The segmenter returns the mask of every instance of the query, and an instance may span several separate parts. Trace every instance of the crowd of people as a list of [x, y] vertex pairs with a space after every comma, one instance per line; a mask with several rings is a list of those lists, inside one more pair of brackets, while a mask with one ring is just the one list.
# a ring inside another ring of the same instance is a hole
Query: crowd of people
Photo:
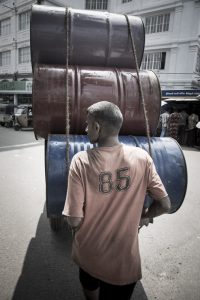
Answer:
[[200, 127], [199, 116], [194, 112], [193, 112], [189, 114], [183, 109], [184, 110], [179, 110], [176, 108], [173, 109], [173, 112], [170, 108], [166, 108], [164, 112], [160, 115], [160, 136], [163, 137], [171, 137], [175, 139], [182, 145], [186, 145], [190, 147], [199, 146], [200, 146]]

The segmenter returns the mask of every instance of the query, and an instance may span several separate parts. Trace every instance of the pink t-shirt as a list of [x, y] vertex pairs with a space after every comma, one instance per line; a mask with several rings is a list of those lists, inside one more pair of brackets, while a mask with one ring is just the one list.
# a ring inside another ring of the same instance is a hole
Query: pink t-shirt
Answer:
[[167, 195], [166, 191], [157, 173], [152, 160], [148, 153], [140, 148], [119, 144], [113, 147], [101, 147], [77, 153], [73, 158], [70, 167], [68, 179], [68, 186], [67, 197], [63, 213], [64, 215], [74, 217], [83, 217], [84, 220], [80, 228], [76, 233], [73, 243], [72, 256], [75, 262], [84, 270], [94, 277], [111, 284], [120, 285], [128, 284], [135, 282], [141, 278], [141, 267], [138, 240], [138, 228], [143, 207], [145, 196], [147, 191], [156, 200], [161, 199]]

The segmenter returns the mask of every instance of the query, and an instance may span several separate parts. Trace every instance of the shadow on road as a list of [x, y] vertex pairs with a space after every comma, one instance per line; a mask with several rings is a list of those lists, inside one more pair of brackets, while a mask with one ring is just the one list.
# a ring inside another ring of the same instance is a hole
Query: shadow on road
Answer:
[[[70, 256], [72, 239], [71, 234], [66, 227], [58, 233], [52, 232], [49, 226], [45, 211], [40, 217], [35, 238], [31, 239], [24, 261], [24, 265], [13, 295], [12, 300], [84, 300], [78, 278], [78, 268], [73, 262]], [[139, 281], [134, 292], [132, 299], [139, 300], [148, 300], [141, 283]]]

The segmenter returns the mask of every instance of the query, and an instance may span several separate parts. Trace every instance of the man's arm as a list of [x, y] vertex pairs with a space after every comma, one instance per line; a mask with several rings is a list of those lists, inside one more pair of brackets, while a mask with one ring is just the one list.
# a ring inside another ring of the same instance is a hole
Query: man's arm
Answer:
[[154, 200], [154, 201], [150, 207], [148, 208], [143, 209], [139, 226], [139, 230], [140, 229], [144, 226], [148, 226], [150, 224], [148, 223], [153, 223], [153, 218], [169, 212], [171, 208], [171, 204], [170, 200], [168, 196], [167, 196], [158, 201], [156, 200]]
[[169, 212], [171, 208], [171, 204], [170, 200], [168, 196], [166, 196], [160, 200], [154, 200], [151, 206], [142, 213], [142, 218], [148, 218], [152, 219], [153, 218]]
[[152, 158], [148, 157], [148, 163], [149, 161], [148, 170], [148, 181], [147, 192], [152, 199], [154, 200], [153, 202], [148, 209], [142, 214], [142, 218], [148, 218], [153, 219], [153, 218], [169, 212], [171, 208], [171, 203], [168, 195], [159, 175], [158, 174], [154, 164]]
[[62, 214], [64, 215], [64, 221], [66, 221], [74, 233], [75, 232], [80, 228], [84, 217], [84, 208], [83, 210], [84, 204], [84, 189], [81, 174], [81, 168], [79, 163], [79, 159], [78, 155], [75, 155], [72, 160], [70, 167], [68, 178], [68, 186], [65, 204], [64, 207]]

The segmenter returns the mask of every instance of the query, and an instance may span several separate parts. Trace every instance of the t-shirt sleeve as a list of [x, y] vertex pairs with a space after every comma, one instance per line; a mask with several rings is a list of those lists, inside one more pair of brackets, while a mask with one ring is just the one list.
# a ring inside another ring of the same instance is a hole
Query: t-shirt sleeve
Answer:
[[157, 172], [154, 164], [152, 159], [149, 156], [148, 163], [148, 182], [147, 191], [148, 195], [154, 199], [155, 200], [159, 200], [167, 196], [168, 195], [164, 186]]
[[63, 215], [73, 217], [84, 217], [84, 213], [83, 209], [84, 203], [84, 189], [80, 170], [80, 166], [79, 161], [77, 157], [74, 157], [72, 160], [69, 171], [68, 179], [68, 183], [66, 199], [63, 212], [62, 213]]

